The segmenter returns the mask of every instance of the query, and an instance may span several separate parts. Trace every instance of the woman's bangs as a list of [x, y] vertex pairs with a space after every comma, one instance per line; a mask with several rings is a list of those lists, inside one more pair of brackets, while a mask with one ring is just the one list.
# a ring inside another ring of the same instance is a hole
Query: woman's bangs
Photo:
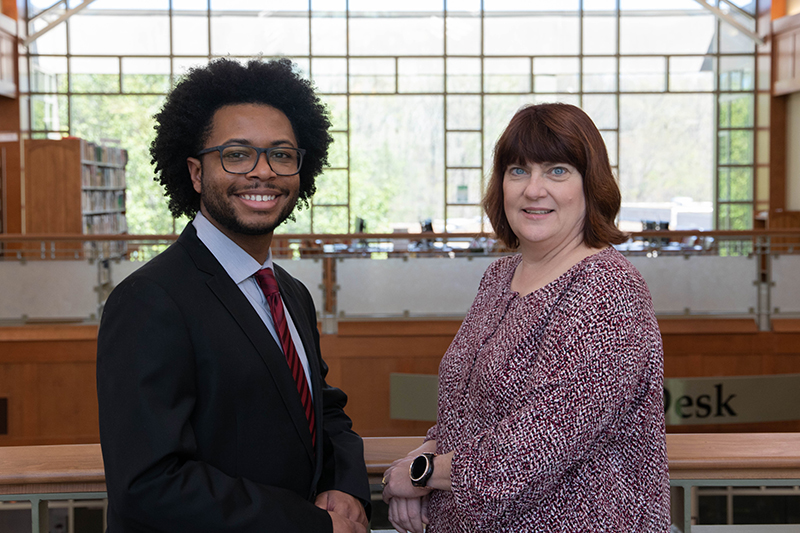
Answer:
[[568, 163], [577, 167], [576, 159], [567, 147], [566, 143], [541, 121], [533, 120], [533, 116], [529, 120], [523, 121], [510, 131], [507, 131], [506, 142], [502, 142], [495, 156], [502, 164], [503, 168], [513, 164], [536, 163]]

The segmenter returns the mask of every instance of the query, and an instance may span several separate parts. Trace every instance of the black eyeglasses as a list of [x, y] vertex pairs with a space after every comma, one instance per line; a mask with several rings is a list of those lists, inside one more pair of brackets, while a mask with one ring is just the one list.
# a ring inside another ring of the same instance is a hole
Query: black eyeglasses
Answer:
[[262, 153], [266, 154], [267, 163], [274, 173], [281, 176], [289, 176], [297, 174], [301, 168], [303, 157], [306, 151], [302, 149], [279, 146], [281, 147], [262, 148], [246, 145], [225, 145], [204, 149], [197, 154], [198, 157], [215, 151], [219, 152], [221, 164], [226, 172], [234, 174], [246, 174], [254, 170]]

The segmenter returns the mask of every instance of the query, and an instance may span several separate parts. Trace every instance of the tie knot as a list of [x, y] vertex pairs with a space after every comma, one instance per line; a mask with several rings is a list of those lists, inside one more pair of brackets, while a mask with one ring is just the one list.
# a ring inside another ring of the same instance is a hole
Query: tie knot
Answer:
[[272, 269], [268, 268], [264, 268], [255, 273], [256, 280], [263, 293], [268, 296], [274, 294], [279, 293], [278, 285]]

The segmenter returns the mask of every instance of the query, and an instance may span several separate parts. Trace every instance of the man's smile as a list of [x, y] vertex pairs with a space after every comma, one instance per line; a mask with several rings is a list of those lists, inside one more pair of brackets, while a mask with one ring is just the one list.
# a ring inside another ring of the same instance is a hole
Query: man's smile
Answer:
[[243, 199], [252, 201], [261, 202], [265, 202], [274, 200], [277, 196], [274, 194], [269, 195], [247, 194], [240, 194], [239, 197]]

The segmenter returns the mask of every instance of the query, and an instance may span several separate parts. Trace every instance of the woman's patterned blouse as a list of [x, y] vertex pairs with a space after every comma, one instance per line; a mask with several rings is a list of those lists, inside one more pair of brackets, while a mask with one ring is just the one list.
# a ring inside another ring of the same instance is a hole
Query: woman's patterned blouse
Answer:
[[552, 283], [523, 297], [510, 289], [511, 279], [522, 256], [503, 257], [486, 270], [473, 304], [440, 365], [438, 420], [427, 436], [437, 441], [437, 453], [454, 452], [451, 476], [452, 492], [433, 491], [430, 503], [430, 533], [473, 532], [665, 532], [669, 530], [669, 481], [664, 428], [662, 343], [648, 288], [638, 271], [611, 246], [581, 261]]

